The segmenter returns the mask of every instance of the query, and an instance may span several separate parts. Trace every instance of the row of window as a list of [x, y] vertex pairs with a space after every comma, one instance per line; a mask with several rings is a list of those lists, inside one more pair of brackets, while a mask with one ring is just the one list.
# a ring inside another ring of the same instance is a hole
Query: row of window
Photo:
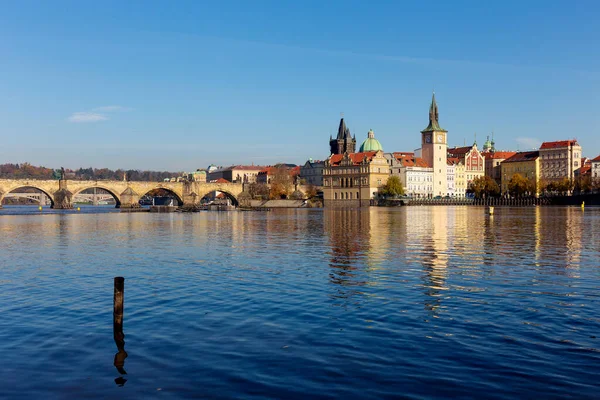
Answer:
[[[340, 199], [341, 200], [345, 200], [343, 199], [349, 200], [353, 199], [353, 192], [345, 192], [339, 193], [339, 199], [338, 196], [338, 192], [334, 193], [334, 199], [336, 200]], [[355, 199], [359, 199], [360, 197], [359, 192], [356, 192], [356, 196]]]
[[336, 178], [338, 177], [330, 179], [327, 178], [323, 179], [323, 186], [346, 187], [351, 187], [358, 186], [362, 183], [363, 186], [366, 186], [368, 184], [368, 180], [366, 177], [358, 178]]
[[[553, 159], [568, 158], [568, 153], [564, 152], [562, 152], [558, 153], [542, 154], [541, 157], [543, 159]], [[575, 154], [574, 152], [573, 158], [579, 158], [579, 154], [577, 151]]]

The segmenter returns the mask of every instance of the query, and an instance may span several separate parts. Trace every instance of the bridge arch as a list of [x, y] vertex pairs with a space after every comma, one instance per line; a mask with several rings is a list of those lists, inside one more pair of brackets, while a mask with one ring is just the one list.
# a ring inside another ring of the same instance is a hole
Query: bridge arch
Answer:
[[239, 201], [237, 197], [233, 194], [230, 191], [219, 188], [215, 188], [215, 189], [210, 190], [203, 194], [203, 195], [199, 196], [199, 201], [200, 201], [205, 197], [211, 194], [211, 193], [218, 192], [223, 193], [231, 202], [235, 207], [239, 207]]
[[101, 189], [109, 193], [115, 200], [116, 206], [115, 208], [120, 208], [121, 204], [121, 200], [119, 195], [114, 192], [114, 190], [110, 189], [107, 187], [99, 185], [94, 184], [94, 185], [87, 186], [83, 186], [72, 193], [72, 198], [75, 198], [75, 196], [86, 190], [91, 189], [98, 188], [96, 189]]
[[184, 201], [180, 195], [175, 191], [169, 188], [162, 186], [157, 186], [151, 189], [145, 190], [145, 192], [140, 193], [140, 198], [145, 196], [152, 192], [161, 191], [167, 192], [170, 195], [178, 202], [178, 206], [182, 206], [184, 205]]
[[54, 208], [54, 196], [46, 189], [35, 185], [30, 184], [18, 185], [9, 188], [4, 192], [0, 191], [0, 206], [5, 198], [12, 192], [19, 189], [25, 189], [30, 188], [35, 189], [45, 194], [49, 199], [51, 203], [51, 207]]

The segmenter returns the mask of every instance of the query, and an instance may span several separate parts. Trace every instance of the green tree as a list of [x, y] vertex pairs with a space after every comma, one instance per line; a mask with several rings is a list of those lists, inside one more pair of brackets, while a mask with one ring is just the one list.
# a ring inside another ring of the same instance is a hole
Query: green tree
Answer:
[[401, 181], [398, 176], [390, 176], [385, 184], [379, 188], [379, 194], [385, 196], [400, 196], [404, 195], [404, 189]]

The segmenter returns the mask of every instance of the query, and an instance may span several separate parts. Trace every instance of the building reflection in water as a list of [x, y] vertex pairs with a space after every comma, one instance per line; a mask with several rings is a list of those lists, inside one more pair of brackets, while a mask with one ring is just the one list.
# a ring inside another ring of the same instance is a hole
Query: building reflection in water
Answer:
[[363, 270], [370, 246], [370, 209], [362, 208], [360, 209], [324, 209], [323, 214], [325, 234], [329, 241], [330, 255], [330, 282], [336, 285], [337, 289], [334, 297], [338, 298], [347, 299], [361, 292], [359, 288], [367, 284], [367, 278]]
[[[537, 207], [535, 214], [536, 265], [546, 273], [553, 266], [553, 273], [562, 274], [578, 279], [583, 248], [584, 222], [584, 212], [578, 207], [553, 208], [547, 207]], [[548, 266], [548, 260], [555, 262]]]
[[422, 276], [425, 297], [424, 302], [425, 308], [435, 314], [442, 305], [443, 291], [447, 290], [446, 282], [447, 278], [448, 256], [448, 247], [449, 235], [452, 230], [448, 222], [450, 210], [446, 207], [428, 207], [414, 210], [415, 212], [411, 214], [411, 224], [417, 224], [423, 229], [419, 230], [418, 240], [413, 244], [421, 250], [417, 249], [424, 274]]

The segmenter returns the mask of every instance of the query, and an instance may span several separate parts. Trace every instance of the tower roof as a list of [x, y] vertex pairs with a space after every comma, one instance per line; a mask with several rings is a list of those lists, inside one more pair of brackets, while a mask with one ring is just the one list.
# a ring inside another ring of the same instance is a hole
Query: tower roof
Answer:
[[435, 98], [435, 93], [433, 93], [429, 113], [429, 124], [422, 132], [432, 132], [436, 131], [447, 132], [447, 131], [441, 128], [439, 124], [439, 118], [438, 107]]
[[344, 139], [351, 138], [350, 130], [347, 127], [345, 123], [344, 118], [341, 118], [338, 130], [337, 139]]

